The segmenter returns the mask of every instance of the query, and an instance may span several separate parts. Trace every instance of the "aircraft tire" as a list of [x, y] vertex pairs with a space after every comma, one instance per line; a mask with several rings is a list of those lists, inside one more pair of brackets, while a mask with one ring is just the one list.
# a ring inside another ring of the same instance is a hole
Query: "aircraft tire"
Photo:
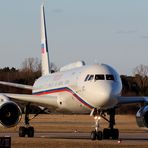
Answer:
[[27, 131], [29, 131], [27, 133], [28, 137], [34, 137], [34, 128], [32, 127], [28, 127]]
[[112, 129], [111, 132], [111, 136], [113, 140], [118, 140], [119, 138], [119, 130], [117, 129]]
[[98, 140], [102, 140], [103, 136], [102, 131], [100, 131], [96, 132], [97, 141]]
[[26, 133], [26, 128], [22, 126], [19, 128], [19, 137], [25, 137]]
[[96, 131], [92, 131], [90, 136], [91, 140], [96, 140]]
[[110, 129], [106, 128], [103, 130], [103, 139], [109, 139], [110, 137]]

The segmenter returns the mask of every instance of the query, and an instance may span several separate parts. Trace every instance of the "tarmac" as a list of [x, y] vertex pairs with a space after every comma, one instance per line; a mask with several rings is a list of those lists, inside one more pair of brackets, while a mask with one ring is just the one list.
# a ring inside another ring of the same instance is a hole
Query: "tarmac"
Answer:
[[[48, 132], [50, 133], [44, 132], [36, 132], [34, 138], [40, 138], [45, 139], [43, 138], [54, 139], [67, 139], [72, 140], [77, 139], [86, 140], [90, 140], [90, 133], [86, 133], [80, 132], [74, 131], [76, 132]], [[148, 144], [148, 132], [138, 132], [134, 133], [128, 132], [121, 132], [119, 136], [119, 140], [100, 140], [103, 141], [117, 141], [127, 143], [135, 143], [136, 146], [138, 144], [139, 146], [145, 144], [143, 143]], [[18, 137], [18, 133], [16, 132], [13, 132], [9, 133], [0, 133], [0, 137], [9, 137], [14, 138]], [[26, 136], [25, 138], [27, 138]]]
[[[10, 129], [10, 131], [1, 127], [0, 136], [1, 137], [11, 137], [12, 141], [12, 146], [16, 148], [22, 146], [20, 147], [28, 148], [34, 146], [38, 148], [39, 147], [48, 147], [49, 144], [51, 148], [52, 147], [56, 145], [62, 147], [83, 147], [85, 146], [86, 148], [102, 146], [103, 147], [110, 147], [108, 148], [117, 147], [120, 143], [120, 147], [124, 147], [122, 146], [129, 147], [148, 147], [148, 131], [139, 129], [136, 125], [135, 121], [135, 117], [130, 116], [129, 117], [121, 116], [121, 118], [118, 122], [119, 130], [120, 131], [119, 138], [118, 140], [98, 140], [92, 141], [90, 138], [90, 130], [85, 129], [84, 131], [80, 130], [83, 126], [84, 129], [85, 125], [89, 129], [92, 123], [87, 120], [87, 116], [80, 116], [79, 121], [73, 119], [73, 118], [77, 119], [79, 116], [74, 117], [68, 116], [50, 116], [50, 118], [48, 118], [44, 115], [45, 116], [42, 116], [34, 122], [32, 122], [32, 123], [35, 128], [35, 133], [34, 138], [30, 138], [26, 137], [21, 139], [18, 135], [18, 128], [22, 123], [15, 129]], [[55, 121], [58, 119], [62, 120], [64, 121]], [[126, 120], [130, 117], [130, 121]], [[72, 117], [73, 121], [70, 121]], [[72, 130], [72, 129], [76, 129], [77, 130]], [[51, 120], [48, 122], [46, 121]], [[43, 120], [43, 122], [40, 121]], [[61, 128], [64, 127], [63, 129]]]

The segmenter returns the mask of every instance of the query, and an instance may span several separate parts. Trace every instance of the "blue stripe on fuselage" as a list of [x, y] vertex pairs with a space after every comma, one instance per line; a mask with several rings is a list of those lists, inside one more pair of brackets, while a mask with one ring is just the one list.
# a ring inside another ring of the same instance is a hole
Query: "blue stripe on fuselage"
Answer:
[[55, 93], [62, 92], [66, 92], [64, 91], [71, 93], [76, 99], [77, 97], [77, 101], [78, 100], [83, 104], [91, 109], [94, 108], [94, 107], [86, 102], [74, 92], [74, 91], [67, 87], [61, 87], [63, 88], [59, 88], [47, 90], [36, 92], [33, 93], [33, 95], [43, 95]]

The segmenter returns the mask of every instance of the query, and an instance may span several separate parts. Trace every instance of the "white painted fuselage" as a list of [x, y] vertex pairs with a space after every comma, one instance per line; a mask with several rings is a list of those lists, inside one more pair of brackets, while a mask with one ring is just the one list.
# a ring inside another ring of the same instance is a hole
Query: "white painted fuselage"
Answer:
[[65, 71], [61, 71], [47, 75], [48, 76], [43, 76], [36, 80], [36, 81], [33, 87], [33, 94], [38, 96], [45, 95], [55, 96], [58, 98], [57, 101], [57, 108], [55, 108], [55, 110], [61, 112], [80, 113], [90, 113], [90, 112], [93, 108], [102, 109], [108, 109], [113, 107], [116, 106], [117, 102], [117, 97], [115, 96], [119, 96], [121, 92], [122, 86], [120, 77], [118, 73], [111, 67], [107, 65], [103, 64], [93, 64], [95, 65], [91, 65], [87, 66], [85, 65], [77, 68], [73, 68]]

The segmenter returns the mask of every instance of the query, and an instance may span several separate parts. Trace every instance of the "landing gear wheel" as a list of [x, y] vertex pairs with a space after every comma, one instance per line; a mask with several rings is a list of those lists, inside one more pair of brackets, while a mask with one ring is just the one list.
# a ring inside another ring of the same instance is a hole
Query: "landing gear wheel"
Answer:
[[117, 129], [111, 129], [111, 136], [113, 140], [115, 140], [119, 139], [119, 130]]
[[34, 128], [32, 127], [28, 127], [28, 128], [21, 126], [19, 129], [19, 137], [25, 137], [26, 134], [28, 137], [34, 137]]
[[28, 133], [28, 137], [34, 137], [34, 128], [32, 127], [28, 127], [27, 132], [28, 130], [27, 135]]
[[110, 129], [106, 128], [103, 130], [103, 139], [109, 139], [110, 137]]
[[113, 140], [117, 140], [119, 137], [119, 130], [117, 129], [109, 129], [105, 128], [103, 131], [103, 139], [108, 139], [112, 138]]
[[90, 138], [92, 139], [90, 140], [96, 140], [96, 131], [92, 131], [91, 134]]
[[100, 131], [96, 132], [97, 141], [98, 140], [102, 140], [103, 136], [102, 131]]
[[99, 131], [95, 132], [97, 131], [92, 131], [91, 134], [90, 138], [91, 136], [91, 140], [97, 140], [95, 139], [99, 140], [102, 140], [103, 136], [102, 131]]
[[19, 128], [19, 137], [25, 137], [26, 133], [26, 128], [22, 126]]

